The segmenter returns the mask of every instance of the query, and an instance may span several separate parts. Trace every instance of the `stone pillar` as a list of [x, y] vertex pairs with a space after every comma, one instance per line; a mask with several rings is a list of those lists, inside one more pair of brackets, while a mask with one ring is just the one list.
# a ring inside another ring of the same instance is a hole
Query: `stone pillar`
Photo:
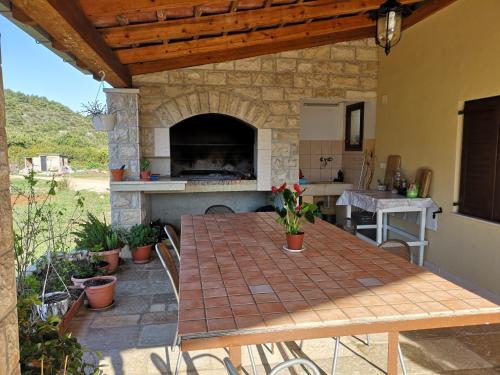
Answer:
[[[139, 118], [139, 89], [105, 89], [108, 105], [117, 111], [117, 122], [114, 129], [108, 132], [109, 152], [109, 168], [119, 168], [124, 164], [126, 167], [125, 180], [139, 180], [141, 151], [140, 143]], [[135, 224], [143, 223], [146, 219], [146, 198], [143, 192], [112, 192], [110, 194], [110, 199], [112, 214], [112, 225], [122, 227], [129, 227]]]
[[20, 374], [19, 363], [19, 351], [17, 318], [16, 301], [16, 290], [14, 266], [12, 212], [10, 202], [10, 195], [9, 168], [7, 150], [7, 143], [5, 127], [6, 120], [5, 115], [5, 101], [4, 97], [2, 73], [0, 64], [0, 240], [0, 357], [0, 374], [12, 375], [16, 374]]

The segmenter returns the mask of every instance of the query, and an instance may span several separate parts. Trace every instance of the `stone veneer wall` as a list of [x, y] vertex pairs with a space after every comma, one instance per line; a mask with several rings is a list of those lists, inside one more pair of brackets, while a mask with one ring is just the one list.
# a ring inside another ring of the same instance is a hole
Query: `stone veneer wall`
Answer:
[[[154, 156], [154, 128], [170, 127], [182, 119], [199, 113], [214, 112], [243, 114], [254, 119], [254, 125], [261, 129], [272, 129], [271, 182], [277, 184], [284, 181], [293, 182], [298, 180], [299, 158], [299, 115], [301, 99], [310, 98], [360, 100], [376, 98], [378, 66], [377, 49], [372, 39], [362, 40], [281, 53], [259, 57], [137, 76], [133, 77], [134, 87], [140, 88], [140, 113], [141, 149], [145, 156]], [[264, 108], [256, 112], [249, 115], [250, 108]], [[211, 102], [211, 93], [215, 100]]]
[[9, 375], [20, 374], [19, 363], [19, 351], [17, 318], [16, 301], [16, 290], [14, 264], [13, 241], [12, 214], [10, 199], [10, 192], [9, 169], [7, 150], [7, 143], [5, 127], [5, 103], [3, 89], [2, 73], [0, 67], [0, 240], [0, 350], [0, 375]]

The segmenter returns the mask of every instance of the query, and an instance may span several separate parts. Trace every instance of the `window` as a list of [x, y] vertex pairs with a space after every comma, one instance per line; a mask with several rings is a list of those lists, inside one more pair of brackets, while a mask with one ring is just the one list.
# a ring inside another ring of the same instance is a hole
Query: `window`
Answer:
[[492, 221], [500, 222], [500, 96], [465, 102], [464, 111], [462, 153], [460, 190], [459, 213]]
[[362, 151], [363, 137], [364, 115], [364, 102], [354, 104], [346, 106], [346, 120], [345, 151]]

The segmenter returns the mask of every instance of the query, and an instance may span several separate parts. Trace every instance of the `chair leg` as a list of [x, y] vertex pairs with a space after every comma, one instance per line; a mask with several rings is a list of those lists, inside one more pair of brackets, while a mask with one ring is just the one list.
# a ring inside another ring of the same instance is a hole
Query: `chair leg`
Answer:
[[336, 337], [334, 338], [335, 342], [335, 345], [333, 358], [332, 369], [332, 375], [335, 375], [336, 371], [336, 367], [338, 358], [338, 356], [340, 349], [340, 337]]
[[182, 357], [182, 350], [181, 352], [180, 347], [178, 347], [178, 353], [177, 360], [176, 364], [175, 375], [178, 375], [179, 373]]
[[370, 336], [368, 333], [366, 336], [366, 345], [369, 346], [370, 344]]
[[406, 369], [404, 361], [404, 359], [401, 348], [400, 344], [398, 342], [398, 354], [402, 370], [402, 371], [404, 375], [407, 375]]
[[299, 347], [302, 351], [303, 347], [303, 344], [304, 340], [301, 340], [299, 344]]
[[253, 354], [251, 347], [252, 346], [247, 346], [247, 348], [251, 364], [253, 375], [257, 375], [256, 365], [255, 362]]

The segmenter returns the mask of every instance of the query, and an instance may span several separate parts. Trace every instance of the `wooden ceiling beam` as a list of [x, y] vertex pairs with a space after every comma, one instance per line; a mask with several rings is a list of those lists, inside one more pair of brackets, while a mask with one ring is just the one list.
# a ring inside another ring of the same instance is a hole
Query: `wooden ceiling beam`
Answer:
[[137, 13], [141, 13], [151, 11], [155, 11], [159, 9], [172, 9], [186, 7], [197, 7], [205, 5], [224, 5], [229, 3], [229, 0], [146, 0], [79, 0], [81, 6], [85, 14], [90, 18], [106, 16], [113, 16], [118, 14]]
[[[210, 35], [227, 32], [300, 22], [315, 18], [332, 17], [377, 9], [384, 0], [354, 0], [341, 2], [333, 0], [318, 0], [290, 5], [285, 5], [223, 14], [186, 19], [145, 24], [131, 25], [120, 27], [106, 28], [100, 30], [106, 42], [113, 47], [127, 46], [134, 43], [145, 43], [168, 39], [175, 39], [190, 38], [203, 35]], [[402, 0], [406, 4], [415, 3], [422, 0]]]
[[243, 47], [225, 50], [215, 50], [211, 52], [198, 53], [188, 56], [159, 60], [151, 62], [131, 64], [129, 67], [131, 74], [136, 75], [176, 69], [207, 64], [247, 58], [297, 49], [300, 49], [332, 44], [344, 41], [355, 40], [369, 37], [375, 35], [375, 26], [368, 26], [347, 31], [332, 32], [326, 35], [307, 37], [301, 38], [291, 41], [277, 41], [272, 44], [262, 45], [257, 48], [253, 46], [249, 47]]
[[52, 38], [54, 42], [72, 55], [83, 65], [95, 75], [102, 71], [106, 74], [106, 81], [115, 87], [129, 87], [131, 83], [131, 77], [127, 67], [121, 64], [113, 52], [83, 13], [79, 6], [74, 1], [62, 0], [11, 0], [12, 4], [30, 18]]

